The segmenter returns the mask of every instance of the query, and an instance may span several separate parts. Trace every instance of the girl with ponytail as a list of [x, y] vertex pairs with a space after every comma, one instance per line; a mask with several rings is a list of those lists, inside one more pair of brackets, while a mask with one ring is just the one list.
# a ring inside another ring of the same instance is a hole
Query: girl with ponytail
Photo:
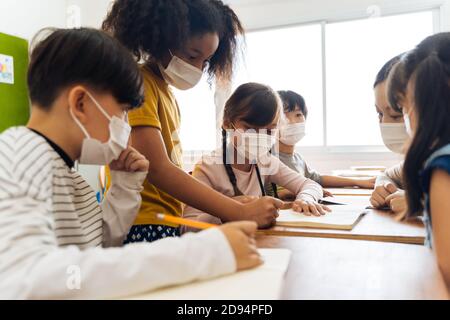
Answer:
[[410, 146], [405, 161], [403, 174], [406, 186], [406, 193], [408, 209], [406, 217], [412, 217], [423, 216], [427, 231], [427, 244], [435, 249], [438, 261], [447, 283], [450, 287], [450, 157], [450, 33], [440, 33], [426, 39], [404, 57], [394, 70], [389, 79], [388, 94], [392, 106], [403, 113], [407, 130], [411, 138]]
[[[225, 105], [222, 129], [222, 147], [209, 156], [204, 156], [194, 169], [193, 176], [205, 184], [227, 196], [246, 203], [254, 201], [259, 198], [267, 198], [264, 187], [265, 183], [274, 183], [285, 188], [294, 194], [296, 199], [293, 205], [293, 210], [309, 215], [322, 215], [331, 210], [317, 202], [323, 197], [323, 190], [319, 184], [299, 174], [286, 166], [277, 158], [269, 154], [276, 141], [278, 124], [282, 105], [281, 100], [277, 93], [268, 86], [256, 83], [248, 83], [238, 87]], [[184, 212], [185, 217], [218, 224], [234, 219], [230, 216], [222, 218], [202, 212], [192, 207], [187, 206]]]

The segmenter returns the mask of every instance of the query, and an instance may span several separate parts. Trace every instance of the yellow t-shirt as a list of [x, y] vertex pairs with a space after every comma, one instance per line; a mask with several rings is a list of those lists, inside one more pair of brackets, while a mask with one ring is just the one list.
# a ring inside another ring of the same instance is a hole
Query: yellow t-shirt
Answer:
[[[178, 135], [180, 124], [180, 111], [176, 100], [170, 88], [166, 82], [155, 74], [153, 70], [149, 67], [144, 67], [142, 70], [144, 78], [145, 96], [145, 101], [142, 107], [128, 113], [129, 122], [132, 127], [143, 126], [148, 126], [160, 129], [170, 160], [177, 166], [182, 168], [182, 150]], [[177, 228], [177, 225], [162, 222], [153, 218], [150, 214], [161, 213], [177, 216], [182, 216], [182, 203], [173, 197], [154, 186], [146, 179], [144, 185], [144, 189], [142, 193], [142, 202], [140, 210], [134, 225], [146, 225], [151, 224], [172, 226]]]

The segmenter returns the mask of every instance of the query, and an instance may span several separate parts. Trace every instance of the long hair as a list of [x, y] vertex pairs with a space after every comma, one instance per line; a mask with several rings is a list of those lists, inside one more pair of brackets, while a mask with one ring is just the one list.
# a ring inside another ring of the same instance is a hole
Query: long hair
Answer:
[[404, 56], [400, 62], [394, 69], [388, 81], [388, 94], [391, 106], [401, 112], [401, 101], [406, 95], [406, 90], [410, 81], [412, 81], [410, 87], [415, 89], [413, 102], [417, 125], [410, 147], [406, 156], [403, 174], [406, 187], [406, 193], [408, 208], [407, 218], [422, 215], [424, 207], [424, 193], [420, 173], [427, 159], [437, 150], [450, 143], [450, 33], [440, 33], [425, 39], [414, 49]]

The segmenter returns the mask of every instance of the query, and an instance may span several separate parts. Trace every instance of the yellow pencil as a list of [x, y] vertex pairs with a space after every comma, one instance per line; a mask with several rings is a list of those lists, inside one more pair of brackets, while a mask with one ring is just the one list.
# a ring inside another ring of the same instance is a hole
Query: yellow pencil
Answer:
[[169, 215], [163, 214], [155, 214], [155, 217], [163, 222], [167, 222], [187, 226], [201, 230], [217, 227], [218, 225], [197, 221], [181, 218]]

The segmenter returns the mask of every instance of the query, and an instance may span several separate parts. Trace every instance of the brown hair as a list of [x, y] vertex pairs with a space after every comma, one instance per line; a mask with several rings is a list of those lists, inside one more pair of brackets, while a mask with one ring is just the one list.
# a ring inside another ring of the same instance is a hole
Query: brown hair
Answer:
[[279, 112], [282, 104], [281, 100], [278, 94], [269, 86], [257, 83], [247, 83], [238, 87], [226, 103], [224, 109], [223, 124], [229, 124], [241, 120], [251, 125], [258, 127], [262, 127], [271, 123], [275, 119]]
[[[271, 124], [281, 110], [282, 102], [277, 92], [268, 86], [256, 83], [247, 83], [238, 87], [226, 103], [224, 110], [223, 124], [227, 125], [240, 120], [244, 121], [250, 125], [261, 127]], [[237, 180], [231, 166], [227, 160], [227, 132], [223, 127], [222, 132], [222, 156], [225, 169], [231, 184], [232, 184], [235, 196], [244, 195], [237, 186]], [[254, 164], [257, 172], [261, 190], [263, 196], [266, 195], [264, 187], [262, 183], [260, 172], [257, 164]], [[274, 186], [272, 187], [276, 190]]]

